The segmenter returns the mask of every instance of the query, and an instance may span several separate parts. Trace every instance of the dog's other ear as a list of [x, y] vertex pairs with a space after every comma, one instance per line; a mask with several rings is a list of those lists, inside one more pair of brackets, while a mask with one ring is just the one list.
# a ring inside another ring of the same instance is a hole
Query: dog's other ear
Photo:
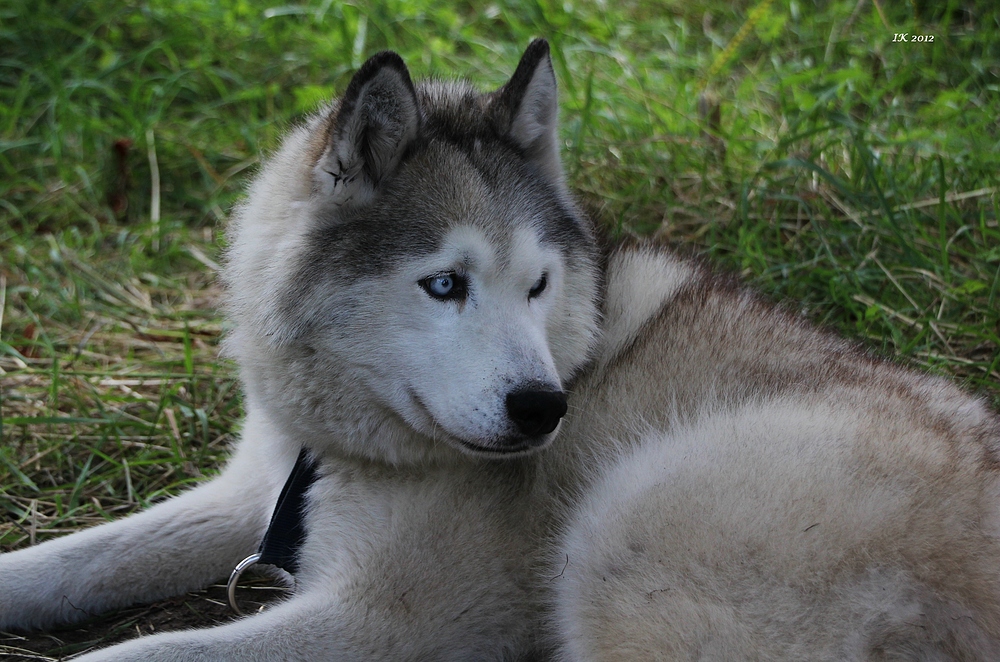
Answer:
[[393, 174], [407, 148], [418, 137], [421, 121], [420, 109], [408, 70], [399, 55], [390, 51], [383, 51], [369, 58], [353, 77], [341, 100], [331, 125], [328, 143], [314, 170], [314, 175], [318, 190], [338, 204], [363, 204], [371, 198], [381, 182]]
[[558, 98], [556, 81], [550, 57], [549, 46], [545, 39], [537, 39], [528, 46], [510, 80], [497, 93], [500, 122], [505, 122], [508, 134], [530, 159], [534, 160], [554, 182], [562, 182], [563, 176], [559, 153], [557, 126], [558, 122]]

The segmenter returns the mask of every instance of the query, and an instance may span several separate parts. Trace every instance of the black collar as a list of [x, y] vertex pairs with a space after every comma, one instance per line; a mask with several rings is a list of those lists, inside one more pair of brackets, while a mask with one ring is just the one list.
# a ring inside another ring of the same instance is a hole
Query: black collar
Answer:
[[257, 562], [276, 566], [294, 575], [299, 570], [299, 550], [305, 539], [306, 533], [303, 519], [306, 503], [306, 493], [317, 477], [318, 462], [304, 447], [300, 452], [293, 468], [281, 492], [271, 518], [268, 528], [258, 549], [259, 558]]

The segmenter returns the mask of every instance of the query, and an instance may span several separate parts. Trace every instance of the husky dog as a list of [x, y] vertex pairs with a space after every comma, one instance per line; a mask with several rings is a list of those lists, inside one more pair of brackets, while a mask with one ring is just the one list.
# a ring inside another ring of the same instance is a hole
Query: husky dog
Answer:
[[401, 59], [390, 51], [376, 55], [358, 71], [340, 100], [293, 132], [262, 169], [234, 217], [226, 273], [232, 331], [226, 346], [239, 363], [249, 417], [234, 456], [219, 478], [133, 517], [0, 557], [0, 628], [45, 627], [99, 611], [188, 591], [222, 577], [258, 546], [283, 483], [303, 447], [315, 461], [315, 478], [304, 497], [304, 542], [297, 553], [294, 596], [256, 615], [217, 627], [144, 637], [85, 656], [86, 660], [777, 660], [1000, 659], [1000, 421], [983, 404], [944, 380], [899, 368], [787, 313], [732, 280], [652, 244], [600, 248], [594, 229], [573, 203], [559, 163], [556, 83], [545, 41], [535, 41], [503, 88], [483, 95], [464, 83], [413, 83]]

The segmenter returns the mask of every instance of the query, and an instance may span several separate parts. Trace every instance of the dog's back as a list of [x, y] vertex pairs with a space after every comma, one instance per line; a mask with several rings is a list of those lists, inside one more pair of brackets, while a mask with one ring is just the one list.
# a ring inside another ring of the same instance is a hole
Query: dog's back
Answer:
[[[620, 251], [610, 260], [608, 337], [596, 368], [576, 387], [578, 399], [563, 434], [575, 443], [556, 446], [588, 486], [555, 558], [558, 620], [566, 659], [1000, 659], [1000, 428], [995, 414], [948, 382], [893, 365], [784, 311], [732, 281], [657, 249], [639, 247]], [[650, 290], [659, 290], [659, 306], [649, 304]]]

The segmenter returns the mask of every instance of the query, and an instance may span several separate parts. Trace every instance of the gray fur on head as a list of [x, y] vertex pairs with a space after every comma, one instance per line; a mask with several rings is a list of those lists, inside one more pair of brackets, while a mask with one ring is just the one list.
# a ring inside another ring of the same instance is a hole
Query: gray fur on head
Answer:
[[[231, 246], [225, 280], [231, 284], [230, 311], [242, 332], [265, 337], [269, 346], [282, 346], [308, 329], [321, 312], [317, 308], [283, 316], [280, 309], [290, 287], [300, 294], [320, 278], [316, 256], [298, 248], [303, 244], [320, 247], [327, 257], [337, 255], [341, 268], [353, 264], [359, 242], [371, 240], [374, 233], [393, 246], [382, 246], [379, 255], [390, 257], [398, 251], [421, 250], [429, 228], [412, 223], [396, 223], [390, 230], [380, 228], [370, 212], [406, 162], [436, 143], [446, 143], [493, 171], [484, 175], [486, 180], [510, 179], [513, 174], [496, 171], [496, 164], [520, 163], [524, 173], [516, 176], [533, 186], [545, 186], [566, 221], [562, 234], [578, 235], [581, 249], [593, 243], [590, 223], [578, 213], [565, 183], [558, 148], [558, 104], [556, 84], [546, 40], [538, 39], [529, 45], [510, 80], [498, 90], [483, 94], [464, 82], [421, 81], [415, 86], [405, 65], [397, 54], [386, 50], [369, 58], [353, 77], [342, 97], [289, 135], [279, 151], [271, 157], [250, 189], [250, 198], [236, 209], [229, 233]], [[369, 261], [356, 267], [368, 271], [381, 267]], [[253, 272], [257, 278], [239, 278], [242, 272]]]

